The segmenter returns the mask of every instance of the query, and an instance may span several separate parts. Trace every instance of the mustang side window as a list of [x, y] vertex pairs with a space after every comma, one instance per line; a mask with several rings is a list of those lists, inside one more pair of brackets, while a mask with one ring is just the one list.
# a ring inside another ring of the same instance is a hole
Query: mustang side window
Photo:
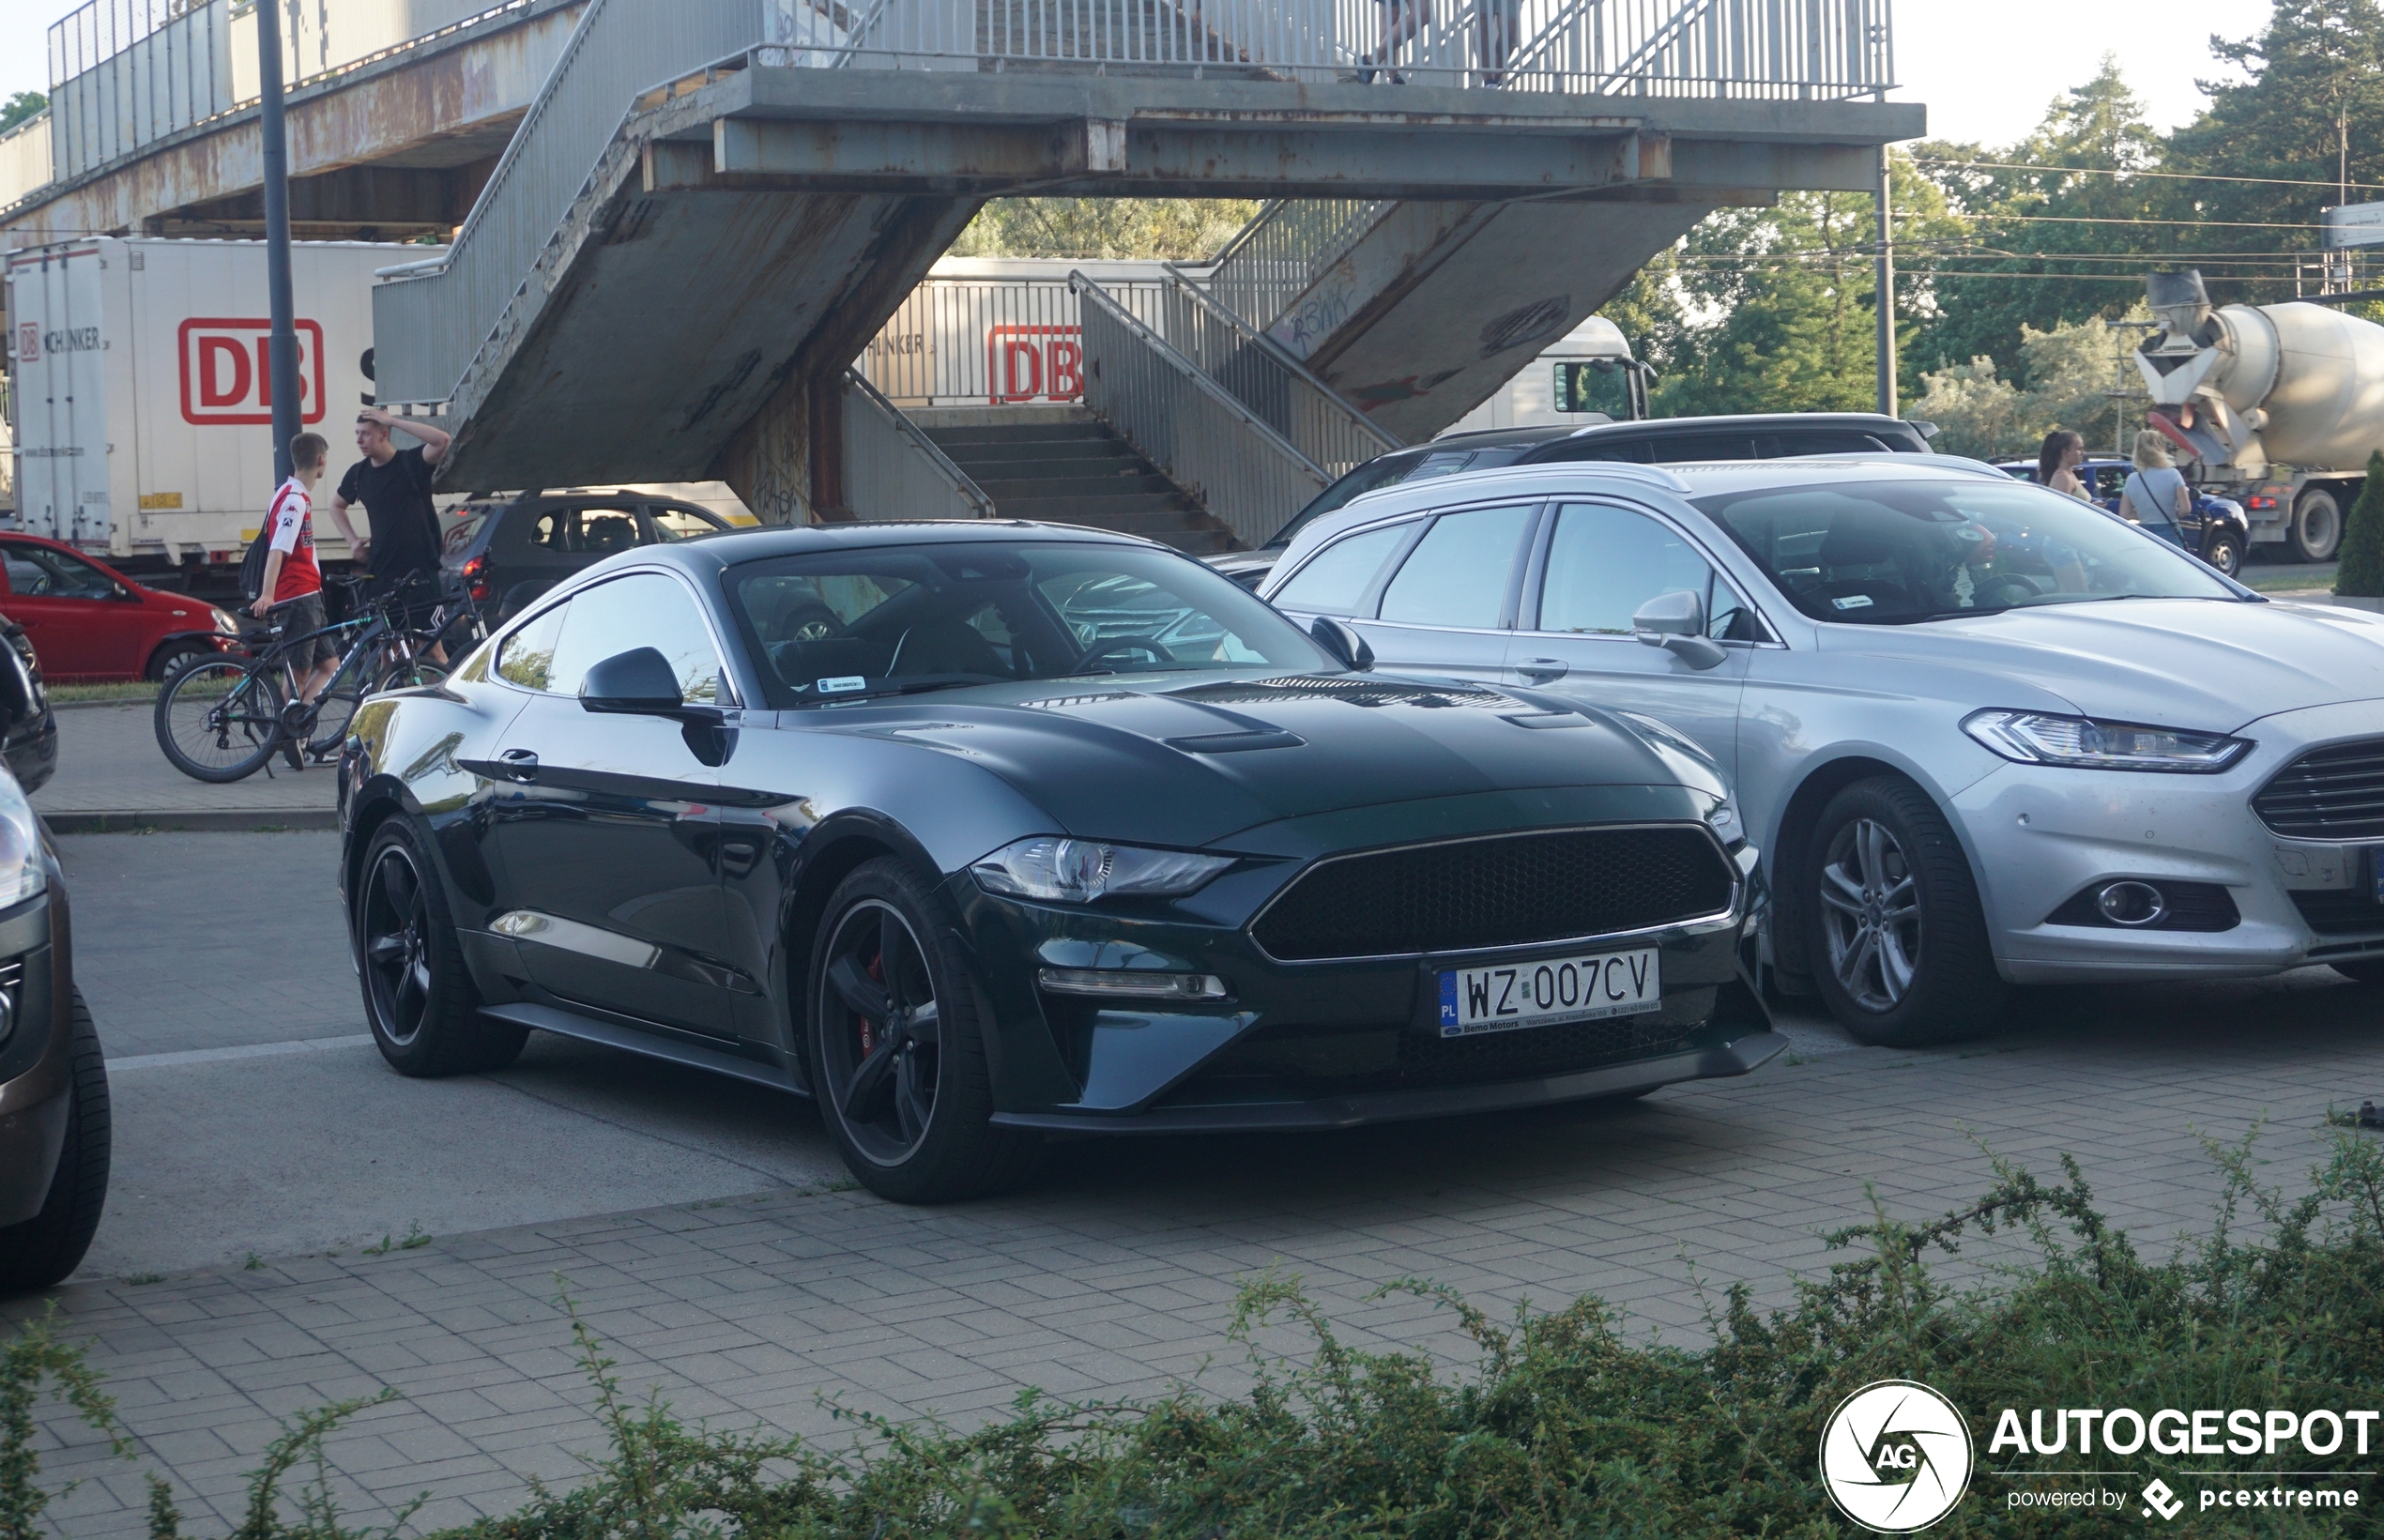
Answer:
[[553, 693], [577, 695], [589, 666], [615, 655], [647, 646], [658, 649], [671, 663], [680, 682], [682, 701], [709, 705], [717, 699], [720, 663], [709, 631], [692, 596], [674, 579], [657, 572], [639, 572], [574, 593], [556, 649], [546, 689]]
[[1383, 564], [1414, 530], [1414, 521], [1409, 521], [1347, 537], [1315, 554], [1270, 601], [1278, 608], [1310, 614], [1348, 616], [1364, 598]]
[[545, 692], [552, 670], [556, 645], [569, 602], [551, 607], [506, 637], [499, 647], [496, 670], [499, 678], [525, 689]]

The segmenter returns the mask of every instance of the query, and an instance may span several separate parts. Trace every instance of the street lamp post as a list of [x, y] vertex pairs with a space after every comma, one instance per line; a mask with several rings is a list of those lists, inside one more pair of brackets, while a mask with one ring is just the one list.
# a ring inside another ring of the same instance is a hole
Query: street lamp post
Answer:
[[261, 111], [260, 118], [264, 210], [267, 232], [268, 298], [270, 319], [268, 381], [277, 484], [292, 475], [291, 442], [300, 430], [302, 415], [301, 387], [291, 275], [291, 241], [287, 190], [287, 155], [283, 98], [283, 61], [277, 0], [259, 0], [255, 7], [260, 54]]

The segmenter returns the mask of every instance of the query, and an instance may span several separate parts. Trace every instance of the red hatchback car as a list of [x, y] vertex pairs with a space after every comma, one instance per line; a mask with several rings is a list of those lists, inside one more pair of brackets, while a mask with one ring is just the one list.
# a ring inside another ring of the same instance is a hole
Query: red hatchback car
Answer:
[[170, 668], [191, 656], [217, 651], [237, 639], [237, 624], [230, 615], [201, 601], [143, 587], [62, 543], [28, 534], [0, 533], [0, 611], [23, 628], [35, 650], [45, 680], [52, 683], [161, 679]]

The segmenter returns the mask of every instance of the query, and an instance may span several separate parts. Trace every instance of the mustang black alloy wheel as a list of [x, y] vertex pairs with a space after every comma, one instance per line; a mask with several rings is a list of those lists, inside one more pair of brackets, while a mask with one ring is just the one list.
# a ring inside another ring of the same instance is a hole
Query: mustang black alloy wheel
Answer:
[[982, 999], [952, 938], [955, 923], [935, 888], [898, 859], [881, 857], [854, 870], [833, 895], [813, 949], [808, 998], [814, 1079], [825, 1121], [856, 1175], [876, 1193], [902, 1202], [939, 1202], [971, 1197], [1019, 1179], [1030, 1169], [1040, 1141], [990, 1126], [991, 1089], [983, 1049]]
[[1867, 1044], [1903, 1047], [1974, 1036], [1990, 1026], [2002, 996], [1975, 882], [1953, 831], [1925, 794], [1903, 778], [1883, 776], [1849, 785], [1830, 800], [1819, 820], [1807, 869], [1808, 945], [1816, 982], [1833, 1013], [1854, 1036]]
[[519, 1056], [527, 1029], [482, 1017], [462, 957], [445, 894], [414, 831], [402, 816], [380, 827], [365, 858], [358, 893], [355, 929], [367, 1014], [376, 1044], [390, 1065], [408, 1076], [434, 1076], [504, 1067]]

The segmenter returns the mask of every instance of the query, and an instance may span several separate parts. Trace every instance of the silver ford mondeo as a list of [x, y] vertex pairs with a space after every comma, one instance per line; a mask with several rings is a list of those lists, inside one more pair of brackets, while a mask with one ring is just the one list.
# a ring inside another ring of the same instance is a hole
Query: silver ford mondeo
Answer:
[[1499, 682], [1667, 723], [1717, 760], [1735, 781], [1752, 840], [1766, 852], [1775, 901], [1766, 955], [1789, 993], [1815, 990], [1863, 1041], [1898, 1044], [1959, 1038], [1992, 1020], [2003, 984], [2261, 975], [2320, 961], [2361, 982], [2384, 983], [2384, 618], [2351, 609], [2271, 602], [2113, 515], [1965, 461], [1899, 456], [1679, 465], [1532, 465], [1408, 484], [1357, 499], [1302, 532], [1261, 591], [1295, 618], [1348, 621], [1383, 667]]

